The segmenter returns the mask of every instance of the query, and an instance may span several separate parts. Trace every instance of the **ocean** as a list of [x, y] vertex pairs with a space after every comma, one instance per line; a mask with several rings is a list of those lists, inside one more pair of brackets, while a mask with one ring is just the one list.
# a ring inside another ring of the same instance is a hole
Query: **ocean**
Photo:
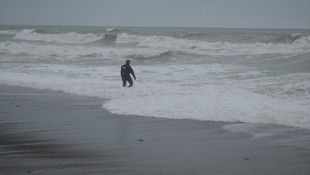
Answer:
[[[94, 96], [108, 99], [101, 107], [117, 114], [208, 121], [237, 122], [241, 123], [225, 128], [238, 131], [242, 128], [264, 131], [267, 125], [283, 126], [306, 130], [308, 137], [310, 126], [310, 30], [284, 29], [233, 29], [199, 28], [99, 27], [33, 26], [0, 26], [0, 84], [4, 85], [21, 86], [42, 89], [47, 89], [88, 96]], [[129, 59], [135, 72], [137, 78], [132, 88], [123, 88], [120, 76], [120, 68]]]

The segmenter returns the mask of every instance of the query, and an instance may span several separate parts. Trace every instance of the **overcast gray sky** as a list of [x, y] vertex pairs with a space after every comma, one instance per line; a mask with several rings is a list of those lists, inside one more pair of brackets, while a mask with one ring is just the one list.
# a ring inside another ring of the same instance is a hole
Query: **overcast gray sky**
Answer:
[[0, 24], [4, 25], [70, 25], [93, 26], [147, 26], [170, 27], [216, 27], [239, 28], [303, 28], [310, 29], [310, 0], [0, 0]]

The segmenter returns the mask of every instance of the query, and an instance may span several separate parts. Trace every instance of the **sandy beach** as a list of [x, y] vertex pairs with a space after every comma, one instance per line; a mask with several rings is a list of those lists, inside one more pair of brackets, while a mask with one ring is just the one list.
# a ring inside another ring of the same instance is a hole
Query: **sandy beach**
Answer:
[[255, 175], [269, 174], [276, 175], [310, 175], [310, 149], [294, 146], [287, 146], [263, 140], [252, 140], [247, 134], [232, 133], [221, 128], [230, 123], [187, 120], [181, 120], [154, 118], [139, 116], [124, 116], [112, 114], [102, 108], [104, 99], [67, 94], [60, 92], [19, 87], [5, 86], [0, 86], [0, 174], [14, 175], [29, 174], [42, 174], [46, 175], [53, 174], [79, 175], [92, 174], [171, 174], [199, 174], [218, 175], [222, 174]]

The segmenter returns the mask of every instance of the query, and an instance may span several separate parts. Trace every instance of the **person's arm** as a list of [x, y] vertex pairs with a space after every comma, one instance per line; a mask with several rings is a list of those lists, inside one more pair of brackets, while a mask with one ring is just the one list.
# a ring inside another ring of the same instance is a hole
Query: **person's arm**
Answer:
[[123, 77], [123, 67], [121, 65], [121, 69], [120, 72], [122, 79]]
[[131, 73], [134, 78], [135, 81], [136, 79], [136, 77], [134, 72], [132, 68], [131, 69]]

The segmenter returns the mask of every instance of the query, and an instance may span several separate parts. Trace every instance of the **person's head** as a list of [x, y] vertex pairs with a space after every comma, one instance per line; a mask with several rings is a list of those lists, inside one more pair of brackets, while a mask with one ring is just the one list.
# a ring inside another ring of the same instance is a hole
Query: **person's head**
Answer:
[[126, 65], [130, 65], [130, 60], [127, 60], [126, 63]]

